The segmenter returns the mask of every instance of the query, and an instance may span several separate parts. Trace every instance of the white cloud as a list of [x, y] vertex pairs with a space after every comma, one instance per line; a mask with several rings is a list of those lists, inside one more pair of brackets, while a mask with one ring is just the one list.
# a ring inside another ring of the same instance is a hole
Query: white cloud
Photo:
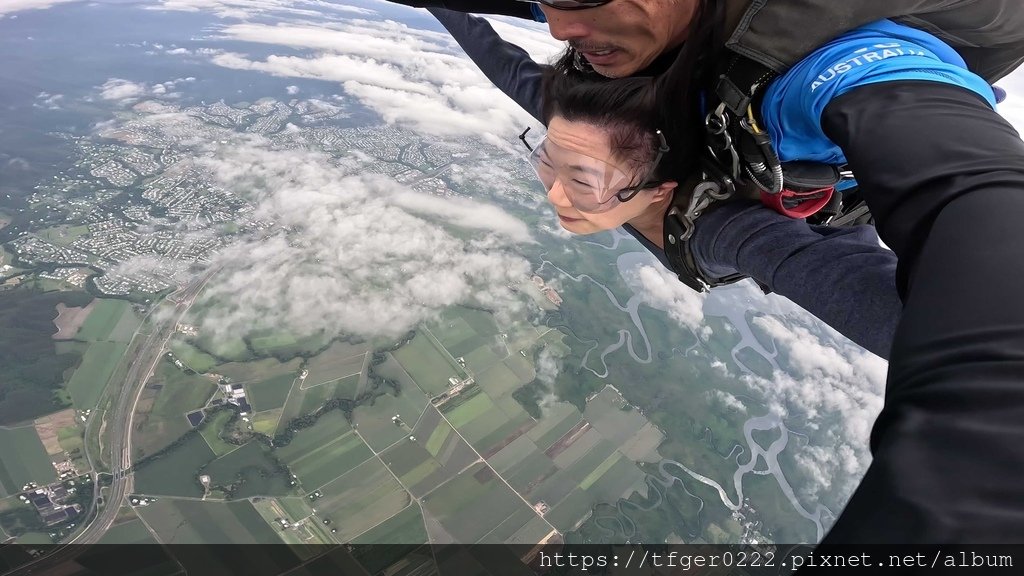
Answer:
[[299, 87], [294, 85], [290, 85], [286, 87], [286, 90], [289, 95], [295, 95], [299, 93], [300, 91]]
[[301, 55], [271, 55], [258, 60], [232, 51], [211, 54], [211, 62], [224, 67], [261, 72], [283, 77], [304, 78], [340, 83], [347, 93], [391, 123], [401, 124], [419, 132], [446, 136], [461, 135], [482, 137], [492, 143], [507, 142], [533, 120], [512, 101], [499, 92], [460, 51], [452, 39], [445, 33], [414, 29], [393, 21], [350, 20], [345, 22], [308, 25], [295, 23], [272, 25], [248, 23], [227, 26], [221, 31], [224, 37], [232, 40], [277, 45], [307, 52]]
[[644, 303], [654, 308], [667, 312], [669, 316], [683, 326], [698, 334], [706, 333], [704, 322], [703, 306], [706, 295], [695, 291], [681, 283], [670, 271], [659, 265], [643, 265], [634, 270], [632, 280], [638, 283], [640, 287], [635, 291], [642, 299]]
[[46, 9], [58, 4], [68, 3], [76, 0], [3, 0], [0, 4], [0, 19], [5, 15], [24, 10]]
[[123, 79], [113, 78], [102, 84], [100, 96], [104, 99], [111, 100], [119, 100], [123, 101], [136, 99], [147, 94], [149, 90], [145, 84], [138, 83]]
[[148, 6], [149, 9], [193, 12], [208, 11], [221, 18], [247, 19], [270, 13], [280, 16], [284, 14], [317, 18], [328, 16], [335, 18], [349, 17], [354, 14], [359, 15], [372, 15], [377, 13], [373, 10], [321, 0], [161, 0], [157, 6]]
[[[449, 306], [466, 302], [493, 310], [502, 322], [525, 315], [525, 304], [510, 286], [528, 279], [531, 265], [517, 253], [517, 244], [531, 241], [527, 225], [491, 204], [463, 199], [449, 200], [414, 191], [388, 177], [368, 173], [365, 164], [373, 159], [354, 154], [337, 158], [303, 146], [294, 131], [269, 138], [212, 126], [171, 105], [150, 101], [134, 106], [133, 126], [155, 141], [173, 142], [219, 188], [244, 198], [255, 208], [247, 216], [272, 225], [256, 236], [248, 236], [215, 255], [213, 264], [221, 268], [203, 295], [219, 303], [201, 322], [201, 329], [216, 335], [241, 335], [268, 328], [288, 330], [298, 336], [320, 333], [395, 337]], [[107, 123], [98, 130], [117, 130], [120, 125]], [[277, 139], [298, 138], [283, 148]], [[136, 272], [136, 266], [127, 266], [122, 273]]]

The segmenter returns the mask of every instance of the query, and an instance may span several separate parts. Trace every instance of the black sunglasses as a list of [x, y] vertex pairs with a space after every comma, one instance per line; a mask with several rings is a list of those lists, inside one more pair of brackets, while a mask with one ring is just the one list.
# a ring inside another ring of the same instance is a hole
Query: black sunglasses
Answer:
[[558, 10], [578, 10], [598, 7], [609, 3], [612, 0], [519, 0], [532, 3], [545, 5]]

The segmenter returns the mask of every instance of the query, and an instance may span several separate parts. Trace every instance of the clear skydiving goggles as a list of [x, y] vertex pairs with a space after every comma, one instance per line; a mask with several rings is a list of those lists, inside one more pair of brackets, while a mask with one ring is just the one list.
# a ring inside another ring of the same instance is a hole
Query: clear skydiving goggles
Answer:
[[645, 177], [636, 184], [631, 184], [636, 180], [608, 162], [560, 147], [545, 137], [539, 144], [532, 146], [526, 141], [527, 128], [519, 137], [530, 152], [527, 158], [547, 191], [552, 189], [556, 181], [560, 182], [567, 197], [574, 207], [581, 212], [594, 214], [606, 212], [633, 198], [641, 191], [659, 186], [665, 181], [652, 178], [662, 157], [670, 149], [660, 130], [656, 132], [659, 139], [659, 150]]
[[578, 10], [598, 7], [609, 3], [612, 0], [519, 0], [536, 4], [542, 4], [558, 10]]

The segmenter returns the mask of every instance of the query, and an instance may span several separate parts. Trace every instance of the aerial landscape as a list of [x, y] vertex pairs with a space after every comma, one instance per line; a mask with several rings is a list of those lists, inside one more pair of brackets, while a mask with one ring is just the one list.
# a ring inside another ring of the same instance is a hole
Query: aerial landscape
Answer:
[[[345, 559], [374, 574], [426, 543], [815, 543], [835, 520], [868, 464], [867, 435], [883, 400], [885, 362], [856, 346], [792, 304], [745, 283], [697, 296], [623, 232], [571, 239], [560, 229], [517, 146], [516, 135], [534, 121], [494, 89], [426, 13], [371, 0], [339, 2], [74, 2], [0, 14], [0, 48], [7, 56], [0, 145], [0, 541], [28, 544], [351, 544]], [[497, 19], [496, 28], [546, 58], [559, 49], [544, 31]], [[408, 106], [408, 94], [423, 96], [422, 106]]]

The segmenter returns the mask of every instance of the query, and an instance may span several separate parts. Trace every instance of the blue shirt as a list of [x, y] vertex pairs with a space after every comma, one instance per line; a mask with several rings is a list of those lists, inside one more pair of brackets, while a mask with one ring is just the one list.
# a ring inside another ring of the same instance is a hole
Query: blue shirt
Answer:
[[930, 34], [885, 19], [858, 28], [817, 49], [769, 86], [762, 105], [762, 120], [781, 161], [805, 160], [837, 165], [846, 164], [845, 154], [822, 131], [820, 120], [825, 108], [831, 100], [859, 86], [889, 81], [916, 80], [940, 82], [960, 86], [977, 93], [995, 107], [995, 96], [992, 88], [980, 77], [970, 72], [962, 58], [951, 48]]

